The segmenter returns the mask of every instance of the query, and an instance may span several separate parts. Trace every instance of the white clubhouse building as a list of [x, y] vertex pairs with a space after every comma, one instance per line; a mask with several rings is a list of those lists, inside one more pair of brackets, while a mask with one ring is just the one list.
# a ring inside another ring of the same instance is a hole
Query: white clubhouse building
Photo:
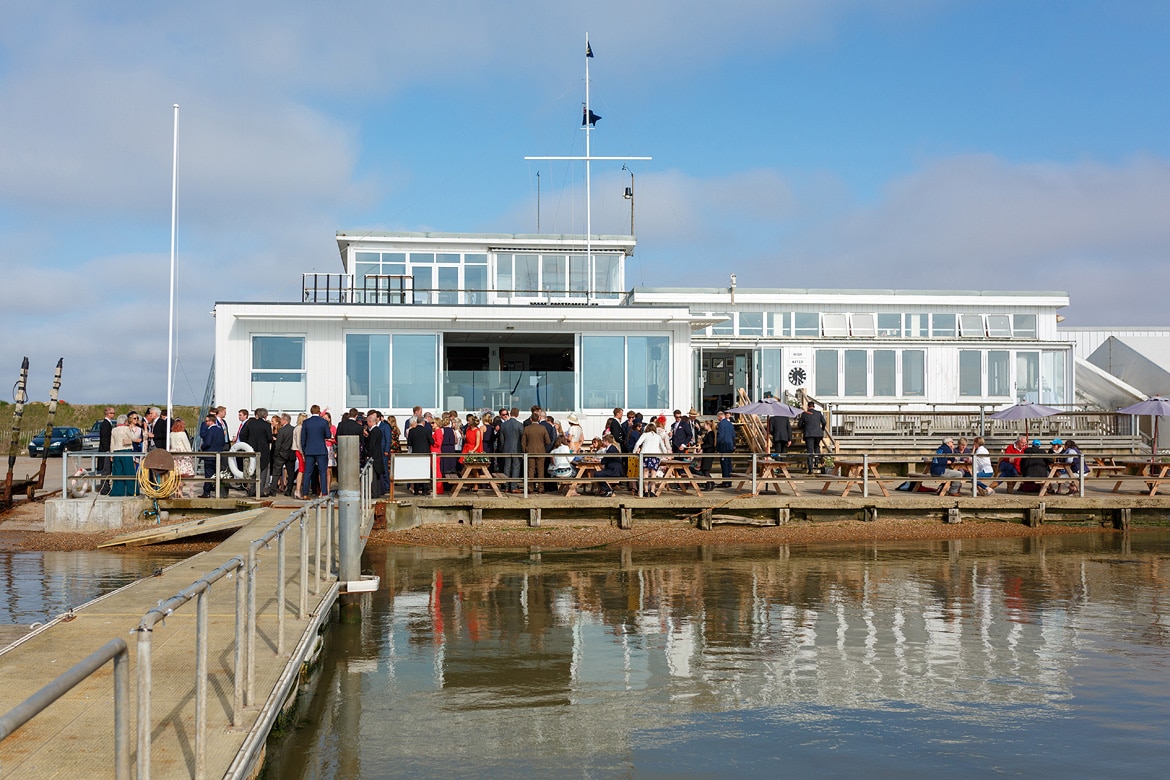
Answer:
[[636, 250], [633, 236], [594, 236], [588, 246], [581, 235], [410, 233], [338, 233], [341, 272], [304, 274], [301, 299], [294, 302], [221, 302], [216, 305], [215, 399], [227, 407], [299, 411], [311, 406], [374, 408], [403, 417], [415, 406], [464, 412], [539, 404], [557, 417], [578, 412], [588, 435], [594, 435], [615, 407], [656, 413], [695, 406], [705, 416], [735, 404], [734, 388], [744, 387], [751, 398], [791, 394], [801, 387], [820, 402], [854, 410], [924, 411], [1003, 406], [1023, 399], [1056, 406], [1074, 404], [1074, 345], [1057, 333], [1058, 313], [1070, 300], [1060, 292], [966, 292], [871, 290], [735, 289], [734, 276], [721, 288], [626, 288], [624, 268]]

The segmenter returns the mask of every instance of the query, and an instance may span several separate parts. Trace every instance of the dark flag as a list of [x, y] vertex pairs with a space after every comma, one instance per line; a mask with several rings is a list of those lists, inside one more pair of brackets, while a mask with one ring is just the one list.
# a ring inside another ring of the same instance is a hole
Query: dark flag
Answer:
[[583, 107], [583, 117], [582, 126], [594, 127], [597, 121], [601, 120], [601, 117], [585, 107]]
[[588, 41], [587, 42], [586, 51], [586, 55], [584, 55], [588, 58], [592, 58], [594, 56], [592, 52], [591, 47]]

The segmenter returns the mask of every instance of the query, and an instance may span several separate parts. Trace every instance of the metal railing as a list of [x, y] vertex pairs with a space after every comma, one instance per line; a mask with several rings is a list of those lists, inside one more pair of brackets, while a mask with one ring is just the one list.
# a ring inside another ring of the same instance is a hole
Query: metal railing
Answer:
[[[302, 506], [250, 544], [246, 555], [233, 557], [148, 611], [137, 624], [137, 778], [147, 780], [151, 773], [153, 670], [152, 655], [153, 635], [166, 619], [191, 601], [196, 601], [194, 670], [195, 690], [194, 778], [204, 778], [206, 771], [206, 752], [208, 669], [208, 597], [212, 586], [224, 579], [236, 579], [235, 594], [233, 693], [230, 718], [233, 727], [242, 724], [244, 709], [255, 706], [257, 619], [263, 608], [258, 604], [258, 570], [262, 551], [277, 541], [275, 597], [277, 625], [276, 656], [285, 654], [286, 580], [285, 537], [294, 525], [300, 530], [297, 556], [299, 596], [296, 607], [297, 620], [305, 620], [308, 611], [309, 567], [313, 567], [313, 595], [320, 595], [322, 582], [335, 578], [337, 498], [331, 495]], [[116, 638], [0, 719], [0, 740], [12, 733], [110, 660], [115, 660], [115, 756], [117, 777], [130, 777], [129, 694], [128, 650], [125, 641]], [[360, 478], [361, 533], [365, 537], [373, 520], [372, 468], [368, 463]], [[309, 523], [315, 524], [315, 536], [310, 550]]]
[[[137, 472], [146, 453], [122, 451], [111, 453], [101, 453], [93, 451], [67, 452], [61, 459], [63, 494], [72, 498], [82, 498], [108, 492], [116, 483], [133, 482], [133, 495], [137, 495]], [[186, 452], [174, 454], [176, 461], [182, 458], [189, 458], [203, 467], [206, 459], [214, 459], [214, 474], [194, 475], [181, 477], [180, 484], [213, 484], [214, 496], [221, 496], [226, 488], [247, 484], [246, 494], [260, 499], [263, 489], [258, 453], [248, 451], [224, 452]], [[98, 460], [103, 458], [134, 459], [133, 473], [128, 475], [99, 474]], [[236, 467], [243, 476], [236, 476], [229, 466], [234, 461], [244, 461], [245, 465]], [[250, 469], [246, 461], [256, 461]]]
[[130, 694], [129, 671], [129, 653], [127, 644], [122, 638], [114, 638], [0, 718], [0, 742], [7, 737], [111, 661], [114, 663], [114, 713], [115, 775], [118, 780], [129, 780], [131, 774], [130, 769], [129, 706]]
[[[439, 460], [458, 457], [457, 453], [395, 454], [390, 463], [391, 482], [424, 485], [432, 498], [445, 495], [440, 485], [453, 489], [518, 487], [523, 499], [535, 494], [537, 485], [551, 485], [558, 488], [626, 484], [639, 495], [646, 496], [648, 487], [660, 493], [663, 488], [701, 483], [731, 482], [750, 486], [751, 494], [759, 493], [762, 483], [775, 483], [790, 479], [775, 472], [764, 477], [764, 467], [783, 462], [790, 470], [790, 478], [807, 486], [812, 481], [828, 495], [826, 483], [853, 483], [863, 498], [893, 483], [958, 482], [964, 494], [979, 496], [981, 487], [1003, 484], [1076, 485], [1076, 494], [1084, 498], [1087, 479], [1100, 484], [1115, 483], [1114, 493], [1124, 485], [1146, 484], [1147, 490], [1154, 477], [1139, 472], [1138, 466], [1148, 461], [1136, 459], [1132, 452], [1091, 450], [1074, 455], [1039, 453], [1029, 455], [989, 453], [993, 469], [991, 477], [972, 474], [970, 451], [951, 456], [968, 472], [961, 478], [949, 479], [928, 474], [929, 466], [936, 453], [877, 452], [849, 454], [823, 452], [810, 463], [808, 452], [793, 450], [775, 456], [764, 453], [720, 453], [654, 454], [662, 461], [686, 461], [691, 475], [666, 477], [648, 472], [645, 455], [581, 453], [573, 456], [636, 463], [635, 470], [626, 469], [618, 476], [530, 476], [528, 463], [537, 458], [550, 460], [552, 456], [521, 453], [484, 453], [498, 468], [487, 467], [492, 476], [464, 477], [456, 473], [440, 474]], [[999, 463], [1003, 458], [1033, 457], [1050, 464], [1059, 461], [1067, 465], [1065, 476], [1000, 476]], [[413, 470], [405, 475], [396, 473], [395, 461], [428, 460], [425, 475]], [[519, 461], [519, 473], [511, 477], [502, 472], [507, 461]], [[733, 472], [724, 477], [719, 460], [730, 459]], [[476, 496], [493, 496], [491, 489]], [[1126, 465], [1113, 464], [1115, 458]]]

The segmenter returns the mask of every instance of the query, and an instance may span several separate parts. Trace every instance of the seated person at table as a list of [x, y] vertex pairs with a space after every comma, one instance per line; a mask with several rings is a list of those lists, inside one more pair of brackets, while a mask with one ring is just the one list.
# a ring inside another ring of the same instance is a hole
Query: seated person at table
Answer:
[[1082, 452], [1073, 440], [1069, 440], [1064, 447], [1064, 452], [1068, 466], [1066, 472], [1072, 479], [1068, 486], [1068, 493], [1079, 493], [1080, 488], [1079, 481], [1082, 465]]
[[552, 457], [552, 461], [549, 471], [549, 476], [560, 478], [573, 476], [574, 469], [570, 461], [570, 457], [572, 453], [564, 435], [558, 435], [554, 448], [549, 452]]
[[965, 437], [960, 437], [954, 448], [954, 456], [953, 463], [955, 468], [963, 473], [964, 477], [971, 477], [971, 464], [972, 448]]
[[[978, 436], [974, 439], [973, 466], [979, 479], [988, 478], [993, 476], [990, 454], [985, 445], [984, 437]], [[979, 494], [984, 496], [991, 495], [996, 491], [980, 480], [977, 484]]]
[[[1048, 459], [1044, 456], [1048, 454], [1041, 448], [1041, 443], [1038, 439], [1033, 441], [1024, 451], [1024, 455], [1021, 459], [1021, 476], [1030, 479], [1046, 479], [1048, 475]], [[1020, 484], [1019, 488], [1020, 492], [1039, 493], [1042, 483], [1028, 481]]]
[[[613, 436], [607, 433], [602, 438], [603, 449], [599, 454], [603, 456], [603, 465], [596, 473], [596, 477], [625, 478], [625, 467], [624, 460]], [[612, 487], [608, 482], [602, 482], [598, 491], [598, 496], [610, 496], [614, 494]]]
[[[964, 476], [962, 472], [952, 467], [953, 463], [952, 455], [954, 442], [953, 438], [947, 437], [936, 451], [936, 457], [931, 460], [930, 474], [935, 477], [951, 481], [949, 495], [956, 496], [960, 494], [961, 488], [960, 482]], [[943, 487], [941, 484], [939, 490], [940, 495]]]

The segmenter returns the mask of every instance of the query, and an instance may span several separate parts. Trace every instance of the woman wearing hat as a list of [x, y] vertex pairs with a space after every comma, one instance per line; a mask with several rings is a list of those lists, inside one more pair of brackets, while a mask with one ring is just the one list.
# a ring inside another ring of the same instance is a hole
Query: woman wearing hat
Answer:
[[583, 430], [579, 422], [578, 416], [574, 413], [569, 413], [567, 417], [568, 427], [565, 436], [570, 451], [575, 455], [580, 453], [583, 445]]

